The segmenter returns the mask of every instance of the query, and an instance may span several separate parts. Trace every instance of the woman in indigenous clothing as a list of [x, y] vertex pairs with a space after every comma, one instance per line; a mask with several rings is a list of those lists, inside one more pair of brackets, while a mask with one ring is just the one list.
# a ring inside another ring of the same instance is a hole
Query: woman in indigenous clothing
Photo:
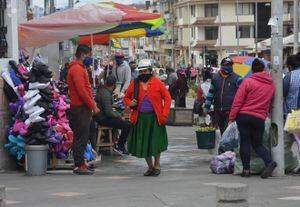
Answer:
[[126, 104], [132, 109], [131, 118], [132, 126], [128, 143], [128, 152], [134, 156], [141, 158], [145, 158], [149, 169], [144, 173], [144, 176], [157, 176], [161, 173], [160, 160], [160, 153], [167, 150], [168, 142], [167, 133], [165, 125], [169, 114], [171, 103], [171, 97], [165, 85], [157, 78], [153, 77], [152, 72], [152, 66], [148, 66], [151, 64], [141, 64], [138, 68], [139, 75], [137, 84], [133, 80], [126, 93], [124, 100]]

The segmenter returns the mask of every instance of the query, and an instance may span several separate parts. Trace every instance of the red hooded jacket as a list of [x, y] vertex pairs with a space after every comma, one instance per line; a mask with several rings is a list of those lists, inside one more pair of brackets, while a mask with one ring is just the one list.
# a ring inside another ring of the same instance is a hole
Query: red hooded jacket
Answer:
[[87, 70], [84, 67], [83, 63], [79, 61], [75, 60], [70, 63], [70, 68], [68, 72], [67, 81], [69, 88], [69, 92], [71, 101], [70, 105], [76, 107], [85, 105], [92, 110], [96, 109], [96, 105], [93, 96], [91, 85], [89, 81], [89, 78]]
[[[170, 110], [171, 102], [171, 98], [169, 93], [164, 84], [158, 79], [154, 77], [152, 77], [148, 85], [147, 91], [143, 89], [143, 85], [139, 84], [139, 94], [138, 107], [134, 110], [132, 111], [131, 116], [131, 123], [136, 124], [138, 117], [139, 109], [143, 100], [146, 95], [149, 99], [152, 104], [159, 123], [161, 125], [165, 124], [167, 120]], [[132, 81], [127, 90], [124, 99], [126, 105], [130, 107], [131, 102], [134, 98], [134, 81]]]
[[234, 121], [239, 114], [244, 114], [251, 115], [264, 120], [267, 118], [270, 109], [270, 105], [275, 91], [275, 87], [272, 78], [270, 74], [266, 72], [260, 72], [256, 73], [253, 73], [250, 78], [243, 81], [236, 94], [230, 114], [230, 121]]

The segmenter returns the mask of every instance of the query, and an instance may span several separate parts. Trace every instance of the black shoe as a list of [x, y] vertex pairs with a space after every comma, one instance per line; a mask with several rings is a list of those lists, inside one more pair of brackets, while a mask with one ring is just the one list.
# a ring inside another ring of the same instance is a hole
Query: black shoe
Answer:
[[127, 155], [129, 154], [127, 150], [126, 151], [125, 147], [121, 147], [117, 146], [116, 147], [115, 146], [113, 150], [117, 153], [122, 156]]
[[251, 175], [251, 174], [250, 170], [243, 170], [242, 175], [241, 173], [241, 177], [250, 177]]
[[148, 169], [144, 174], [144, 176], [148, 177], [149, 176], [153, 176], [153, 170]]
[[160, 175], [161, 171], [162, 170], [158, 169], [153, 168], [153, 172], [152, 176], [154, 177], [158, 177]]
[[277, 166], [277, 163], [273, 161], [273, 162], [268, 165], [270, 166], [267, 166], [267, 167], [263, 172], [261, 175], [262, 180], [263, 179], [267, 179], [265, 178], [271, 177], [274, 170]]

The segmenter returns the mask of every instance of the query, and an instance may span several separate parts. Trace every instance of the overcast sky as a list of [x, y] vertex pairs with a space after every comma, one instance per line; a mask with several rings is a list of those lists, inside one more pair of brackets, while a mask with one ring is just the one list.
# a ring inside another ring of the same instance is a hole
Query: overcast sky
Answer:
[[[114, 0], [112, 1], [124, 4], [140, 3], [144, 3], [146, 1], [144, 0]], [[63, 7], [67, 5], [68, 5], [68, 0], [55, 0], [57, 8], [58, 7]], [[104, 2], [108, 2], [113, 0], [80, 0], [81, 3], [89, 3]], [[36, 5], [43, 6], [44, 2], [44, 0], [33, 0], [33, 4]], [[76, 2], [76, 0], [73, 1]]]

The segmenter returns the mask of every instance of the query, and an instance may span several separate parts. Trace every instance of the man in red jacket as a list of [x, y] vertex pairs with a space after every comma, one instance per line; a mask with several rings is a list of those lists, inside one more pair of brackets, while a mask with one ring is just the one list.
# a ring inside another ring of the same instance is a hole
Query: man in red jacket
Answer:
[[93, 174], [93, 171], [86, 166], [84, 160], [84, 151], [89, 139], [90, 122], [91, 122], [93, 112], [98, 113], [100, 112], [93, 98], [92, 88], [91, 87], [87, 71], [84, 67], [83, 63], [84, 59], [91, 56], [91, 48], [85, 45], [78, 45], [75, 55], [77, 59], [70, 63], [70, 67], [67, 78], [67, 82], [69, 87], [69, 91], [71, 102], [71, 108], [70, 112], [71, 116], [71, 126], [74, 133], [73, 152], [75, 167], [73, 171], [76, 174], [84, 175], [88, 175]]

